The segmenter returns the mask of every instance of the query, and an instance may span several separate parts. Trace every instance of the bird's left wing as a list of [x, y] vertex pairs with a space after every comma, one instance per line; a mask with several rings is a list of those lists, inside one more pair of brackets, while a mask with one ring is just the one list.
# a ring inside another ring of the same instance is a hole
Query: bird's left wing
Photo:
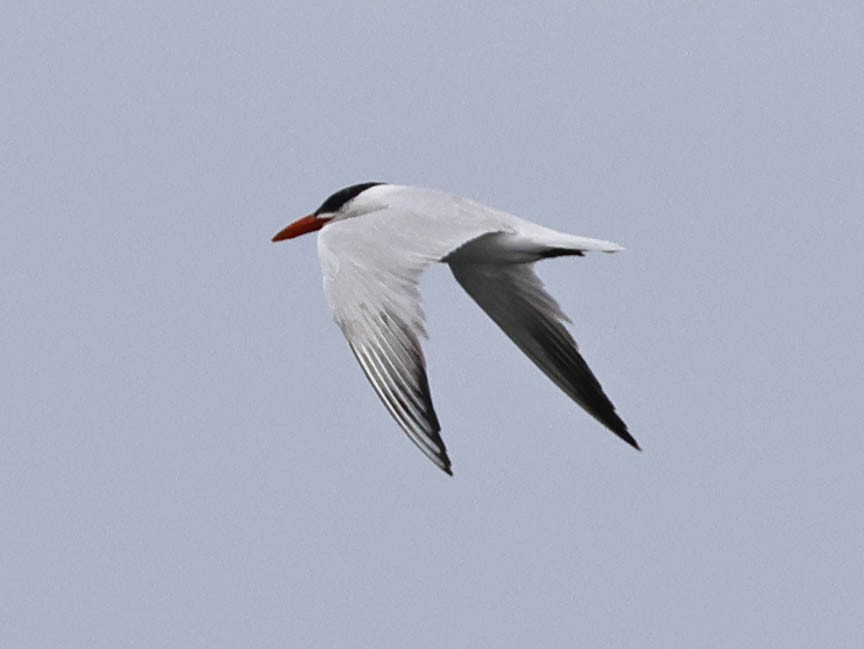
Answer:
[[355, 218], [330, 223], [319, 232], [318, 248], [324, 279], [324, 288], [334, 317], [371, 384], [390, 413], [414, 443], [441, 469], [451, 474], [451, 463], [440, 435], [440, 426], [432, 403], [420, 341], [426, 334], [417, 281], [428, 266], [483, 230], [482, 226], [453, 227], [420, 213], [388, 208]]

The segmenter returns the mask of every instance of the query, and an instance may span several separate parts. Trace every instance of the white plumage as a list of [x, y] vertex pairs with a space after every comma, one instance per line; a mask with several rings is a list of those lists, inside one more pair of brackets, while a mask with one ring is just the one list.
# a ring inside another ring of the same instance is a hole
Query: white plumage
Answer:
[[615, 243], [562, 233], [468, 200], [430, 189], [378, 183], [367, 183], [346, 188], [328, 198], [317, 211], [281, 230], [274, 242], [319, 229], [318, 247], [326, 294], [334, 316], [371, 384], [386, 407], [414, 443], [438, 466], [450, 474], [451, 464], [439, 432], [440, 428], [431, 400], [420, 339], [427, 336], [417, 283], [422, 272], [433, 262], [448, 263], [457, 281], [534, 363], [568, 395], [625, 441], [639, 448], [578, 351], [577, 345], [562, 323], [569, 321], [533, 271], [533, 263], [548, 256], [581, 255], [587, 251], [615, 252], [623, 249]]

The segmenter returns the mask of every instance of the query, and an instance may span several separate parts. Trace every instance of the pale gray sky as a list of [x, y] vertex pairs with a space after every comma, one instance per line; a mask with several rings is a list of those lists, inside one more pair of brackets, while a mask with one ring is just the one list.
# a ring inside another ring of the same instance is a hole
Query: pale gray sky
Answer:
[[[164, 3], [23, 3], [6, 8], [0, 27], [0, 214], [0, 549], [0, 646], [17, 648], [412, 647], [858, 647], [864, 598], [864, 440], [861, 435], [864, 222], [864, 9], [860, 3], [534, 3], [510, 7], [495, 3]], [[429, 185], [468, 196], [558, 229], [621, 242], [626, 253], [547, 261], [538, 270], [570, 316], [582, 350], [645, 451], [637, 454], [577, 408], [516, 350], [441, 268], [425, 279], [430, 382], [456, 476], [448, 479], [412, 446], [377, 400], [327, 313], [313, 236], [274, 246], [270, 236], [344, 185], [367, 180]]]

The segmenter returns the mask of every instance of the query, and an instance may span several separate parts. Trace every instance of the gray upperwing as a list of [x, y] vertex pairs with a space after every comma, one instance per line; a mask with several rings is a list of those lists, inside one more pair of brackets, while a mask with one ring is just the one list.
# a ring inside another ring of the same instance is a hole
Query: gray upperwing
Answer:
[[[569, 396], [589, 413], [627, 443], [639, 450], [639, 445], [631, 435], [598, 381], [579, 352], [577, 344], [562, 323], [568, 320], [553, 297], [546, 292], [541, 281], [533, 271], [533, 263], [495, 263], [488, 260], [489, 237], [483, 237], [467, 244], [445, 259], [458, 282], [474, 300], [539, 368]], [[478, 256], [472, 254], [471, 245], [484, 246], [481, 263], [476, 262]]]

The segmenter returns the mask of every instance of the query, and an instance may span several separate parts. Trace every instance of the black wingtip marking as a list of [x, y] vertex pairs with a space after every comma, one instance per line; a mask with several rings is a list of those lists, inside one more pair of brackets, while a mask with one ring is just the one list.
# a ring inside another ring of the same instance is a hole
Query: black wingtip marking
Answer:
[[642, 450], [635, 438], [630, 434], [626, 425], [620, 417], [615, 411], [614, 406], [602, 390], [598, 383], [599, 394], [595, 395], [590, 401], [591, 407], [586, 409], [592, 415], [618, 437], [636, 450], [641, 452]]
[[635, 439], [626, 429], [622, 431], [611, 429], [616, 435], [631, 446], [636, 450], [642, 452], [641, 447]]
[[366, 378], [385, 407], [409, 438], [431, 461], [448, 475], [452, 476], [451, 462], [444, 442], [440, 435], [441, 428], [433, 404], [422, 351], [412, 332], [390, 313], [388, 316], [404, 334], [402, 339], [396, 338], [402, 352], [407, 353], [412, 361], [410, 369], [395, 363], [384, 354], [356, 345], [349, 339], [348, 344], [364, 372]]
[[[541, 346], [548, 358], [554, 360], [555, 370], [546, 374], [590, 414], [618, 437], [636, 449], [642, 451], [634, 437], [629, 433], [627, 425], [616, 412], [614, 405], [605, 393], [596, 377], [563, 328], [558, 332], [555, 327], [546, 325], [537, 327], [534, 331], [535, 338]], [[537, 362], [536, 358], [529, 352], [529, 356]]]

